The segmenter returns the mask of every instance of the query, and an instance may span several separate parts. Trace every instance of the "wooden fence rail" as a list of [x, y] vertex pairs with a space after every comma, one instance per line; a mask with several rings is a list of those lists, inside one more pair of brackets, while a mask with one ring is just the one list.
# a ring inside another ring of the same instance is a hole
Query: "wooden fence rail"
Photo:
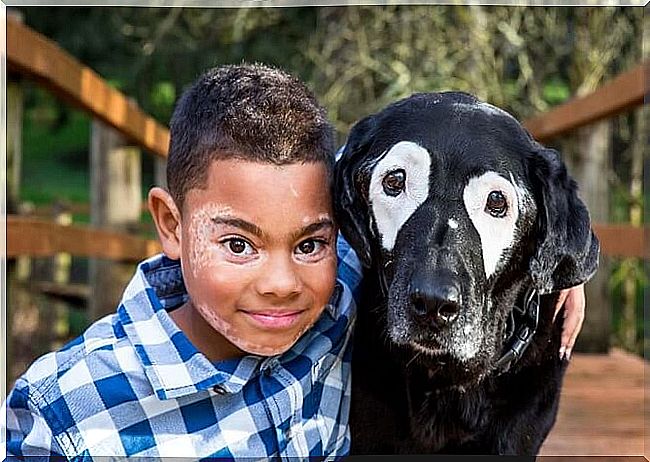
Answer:
[[[35, 79], [62, 97], [118, 130], [136, 144], [150, 152], [163, 157], [167, 155], [169, 130], [144, 113], [129, 98], [107, 84], [98, 74], [80, 63], [55, 43], [9, 16], [7, 22], [7, 64], [9, 70]], [[119, 260], [136, 261], [155, 252], [159, 247], [157, 243], [125, 234], [75, 226], [65, 227], [42, 221], [9, 216], [7, 222], [7, 253], [9, 257], [20, 255], [51, 255], [57, 252], [67, 252], [81, 256], [92, 256]], [[631, 109], [642, 104], [648, 88], [646, 76], [650, 63], [644, 62], [633, 69], [606, 83], [593, 93], [581, 98], [576, 98], [524, 123], [533, 136], [543, 142], [580, 127]], [[629, 226], [600, 224], [594, 227], [601, 241], [603, 255], [648, 258], [648, 229]]]
[[634, 68], [621, 74], [586, 96], [573, 99], [541, 115], [525, 121], [524, 125], [536, 139], [542, 142], [547, 142], [552, 139], [575, 129], [612, 116], [628, 111], [644, 103], [644, 98], [648, 93], [648, 78], [650, 70], [650, 62], [643, 62]]
[[[62, 226], [46, 220], [27, 218], [9, 215], [7, 221], [7, 256], [11, 258], [23, 255], [38, 257], [55, 255], [60, 252], [66, 252], [78, 256], [95, 257], [126, 261], [138, 261], [159, 252], [161, 248], [157, 241], [139, 238], [128, 234], [113, 232], [82, 226]], [[647, 247], [650, 235], [650, 228], [638, 228], [622, 225], [601, 225], [595, 224], [594, 229], [601, 242], [601, 250], [604, 255], [615, 257], [630, 257], [647, 258], [650, 254]]]
[[52, 256], [62, 251], [77, 256], [94, 257], [119, 261], [136, 262], [161, 251], [161, 247], [157, 241], [144, 239], [127, 234], [109, 231], [76, 225], [72, 226], [64, 226], [49, 221], [8, 215], [6, 224], [7, 232], [7, 257], [11, 258], [23, 255], [37, 257]]
[[97, 73], [79, 62], [55, 43], [9, 16], [7, 20], [7, 65], [9, 70], [33, 78], [64, 99], [81, 108], [93, 116], [113, 127], [139, 146], [152, 153], [165, 157], [167, 153], [169, 138], [168, 129], [143, 112], [134, 102], [117, 90], [108, 85]]

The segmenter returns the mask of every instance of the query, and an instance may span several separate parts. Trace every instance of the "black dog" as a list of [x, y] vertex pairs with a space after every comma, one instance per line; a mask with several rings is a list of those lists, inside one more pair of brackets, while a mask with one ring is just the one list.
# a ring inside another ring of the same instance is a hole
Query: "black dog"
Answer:
[[351, 424], [353, 453], [536, 454], [555, 420], [565, 363], [558, 356], [562, 315], [552, 323], [557, 291], [587, 281], [597, 268], [599, 245], [591, 230], [588, 212], [576, 194], [577, 188], [556, 152], [537, 144], [511, 115], [462, 92], [416, 94], [356, 123], [335, 172], [335, 204], [343, 233], [359, 255], [367, 275], [355, 333]]

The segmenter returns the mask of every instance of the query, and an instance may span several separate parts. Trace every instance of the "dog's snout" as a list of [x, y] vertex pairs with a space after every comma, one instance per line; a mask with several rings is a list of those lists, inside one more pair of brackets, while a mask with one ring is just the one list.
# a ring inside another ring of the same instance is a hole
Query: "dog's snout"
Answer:
[[461, 306], [461, 293], [457, 283], [449, 278], [423, 280], [423, 278], [417, 278], [411, 283], [410, 293], [410, 297], [414, 311], [418, 316], [432, 321], [439, 327], [443, 327], [453, 322], [458, 316]]

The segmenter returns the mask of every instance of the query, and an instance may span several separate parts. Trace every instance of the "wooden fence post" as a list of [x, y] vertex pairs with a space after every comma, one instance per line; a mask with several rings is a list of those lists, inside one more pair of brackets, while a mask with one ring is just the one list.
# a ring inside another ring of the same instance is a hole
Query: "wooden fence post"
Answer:
[[167, 162], [166, 158], [161, 157], [157, 155], [154, 160], [154, 181], [155, 185], [160, 187], [167, 188], [166, 173], [166, 168]]
[[[603, 120], [577, 130], [576, 137], [577, 142], [574, 154], [566, 157], [571, 174], [578, 182], [580, 196], [589, 209], [591, 220], [596, 223], [609, 223], [609, 185], [608, 176], [610, 171], [612, 130], [610, 120]], [[610, 271], [609, 259], [601, 254], [599, 269], [591, 281], [585, 285], [586, 301], [586, 316], [584, 325], [577, 341], [576, 349], [583, 352], [604, 353], [609, 349], [612, 330], [612, 321], [609, 283]]]
[[7, 82], [7, 108], [6, 106], [7, 115], [7, 213], [16, 213], [19, 205], [19, 198], [22, 156], [22, 128], [23, 106], [23, 94], [21, 82], [18, 80], [11, 80]]
[[[69, 333], [70, 328], [68, 315], [70, 308], [70, 303], [57, 299], [53, 299], [46, 308], [52, 313], [47, 313], [46, 317], [50, 319], [52, 323], [49, 327], [50, 331], [50, 349], [53, 350], [61, 348]], [[51, 259], [51, 276], [50, 280], [55, 287], [63, 287], [70, 282], [70, 276], [72, 264], [72, 254], [61, 252], [54, 255]], [[58, 224], [66, 226], [71, 226], [73, 216], [67, 205], [56, 202], [53, 208], [53, 221]]]
[[[6, 185], [6, 213], [17, 213], [19, 208], [19, 200], [22, 151], [23, 94], [20, 77], [10, 76], [6, 81], [6, 168], [4, 181]], [[13, 299], [10, 305], [8, 297], [10, 291], [14, 288], [13, 283], [16, 277], [26, 277], [30, 270], [31, 264], [29, 257], [19, 257], [14, 263], [5, 266], [6, 275], [5, 284], [0, 292], [5, 291], [6, 306], [5, 317], [6, 322], [3, 326], [4, 331], [2, 337], [5, 341], [6, 349], [5, 354], [8, 361], [11, 357], [11, 362], [7, 361], [7, 367], [0, 385], [1, 396], [5, 396], [5, 385], [14, 380], [15, 373], [18, 368], [14, 359], [15, 345], [15, 335], [11, 325], [16, 311]], [[23, 20], [21, 12], [11, 8], [6, 10], [6, 15], [20, 22]], [[18, 289], [17, 292], [25, 293], [25, 289]], [[2, 20], [6, 22], [6, 16]]]
[[[91, 225], [98, 227], [127, 232], [132, 232], [140, 221], [142, 185], [141, 174], [141, 154], [138, 148], [129, 145], [118, 132], [95, 119], [92, 124], [90, 170], [91, 168]], [[91, 287], [91, 296], [89, 300], [89, 319], [95, 320], [104, 315], [114, 312], [124, 289], [131, 277], [134, 269], [133, 265], [111, 262], [92, 258], [89, 265], [89, 279]]]
[[[22, 151], [22, 130], [23, 108], [23, 91], [20, 77], [13, 76], [9, 76], [6, 89], [7, 141], [6, 151], [7, 153], [7, 169], [6, 173], [7, 197], [7, 213], [14, 213], [18, 212], [20, 184]], [[9, 9], [6, 14], [17, 21], [23, 22], [22, 12], [13, 9]]]
[[[6, 162], [7, 168], [5, 172], [6, 176], [6, 213], [17, 213], [19, 206], [20, 168], [21, 163], [23, 99], [22, 89], [18, 80], [7, 81], [6, 118], [6, 153], [7, 157]], [[6, 346], [6, 358], [12, 358], [15, 350], [15, 337], [11, 322], [14, 318], [16, 307], [9, 303], [6, 297], [6, 318], [7, 324], [5, 332]], [[29, 273], [31, 262], [29, 257], [21, 256], [12, 264], [7, 265], [6, 282], [13, 281], [15, 276], [19, 278]], [[7, 380], [12, 381], [14, 377], [15, 363], [12, 359], [11, 365], [6, 372], [7, 377], [2, 378], [2, 388]]]

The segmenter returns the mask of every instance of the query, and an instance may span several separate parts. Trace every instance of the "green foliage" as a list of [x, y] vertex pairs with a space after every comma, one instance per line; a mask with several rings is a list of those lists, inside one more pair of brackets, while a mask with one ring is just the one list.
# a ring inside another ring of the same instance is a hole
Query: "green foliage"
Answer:
[[168, 81], [163, 81], [155, 84], [150, 95], [151, 103], [155, 113], [159, 114], [163, 117], [167, 118], [171, 118], [171, 109], [176, 99], [176, 90], [172, 82]]
[[[614, 344], [638, 354], [643, 354], [644, 328], [645, 315], [644, 310], [644, 295], [648, 287], [648, 278], [645, 273], [643, 260], [631, 258], [618, 260], [613, 267], [609, 282], [611, 291], [612, 311], [612, 327]], [[632, 300], [626, 300], [625, 285], [631, 282], [633, 287]]]
[[543, 99], [551, 106], [555, 105], [560, 104], [568, 100], [571, 95], [570, 89], [567, 83], [559, 79], [555, 78], [544, 84], [542, 94]]
[[67, 114], [63, 117], [59, 116], [59, 109], [52, 97], [41, 89], [27, 88], [29, 95], [27, 99], [32, 101], [32, 106], [27, 108], [24, 117], [21, 198], [36, 204], [50, 204], [57, 200], [63, 200], [73, 202], [88, 202], [89, 181], [88, 174], [88, 148], [90, 128], [90, 120], [86, 115], [78, 111], [66, 109]]

